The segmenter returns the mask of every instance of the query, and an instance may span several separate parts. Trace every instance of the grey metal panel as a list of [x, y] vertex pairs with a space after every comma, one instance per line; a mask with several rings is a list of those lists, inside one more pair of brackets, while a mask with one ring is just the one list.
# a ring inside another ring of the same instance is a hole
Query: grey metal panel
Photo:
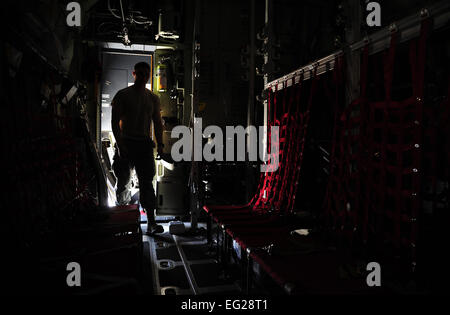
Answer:
[[[102, 86], [102, 100], [104, 99], [110, 102], [118, 90], [122, 89], [127, 87], [128, 77], [128, 73], [127, 69], [120, 69], [106, 68], [103, 75]], [[109, 98], [103, 98], [105, 94], [109, 95]]]
[[187, 210], [186, 197], [187, 199], [187, 185], [183, 181], [174, 179], [172, 180], [163, 180], [157, 183], [157, 215], [181, 215], [186, 214]]
[[103, 62], [104, 68], [108, 68], [123, 69], [133, 70], [135, 64], [142, 61], [146, 62], [150, 64], [151, 55], [135, 55], [119, 54], [104, 52], [103, 57]]

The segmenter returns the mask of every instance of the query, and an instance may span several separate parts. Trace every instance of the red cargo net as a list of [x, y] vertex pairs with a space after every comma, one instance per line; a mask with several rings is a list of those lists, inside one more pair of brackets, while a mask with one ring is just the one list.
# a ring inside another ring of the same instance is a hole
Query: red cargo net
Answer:
[[[235, 215], [252, 212], [263, 213], [271, 212], [278, 213], [293, 212], [296, 192], [300, 174], [306, 135], [310, 116], [310, 111], [315, 93], [317, 89], [318, 77], [315, 72], [311, 74], [312, 80], [310, 94], [307, 102], [301, 102], [301, 94], [303, 83], [303, 74], [300, 75], [299, 83], [294, 83], [288, 88], [285, 82], [284, 89], [279, 92], [276, 86], [274, 91], [269, 88], [268, 107], [268, 128], [267, 133], [268, 163], [272, 171], [261, 174], [257, 190], [250, 202], [245, 205], [237, 206], [205, 206], [204, 208], [207, 212], [222, 216], [226, 214]], [[279, 152], [271, 152], [271, 128], [275, 126], [279, 127]], [[273, 163], [276, 154], [278, 154], [278, 164]]]
[[356, 99], [348, 106], [343, 109], [339, 108], [339, 96], [343, 89], [340, 67], [342, 67], [342, 62], [338, 62], [338, 66], [334, 76], [335, 88], [335, 105], [334, 126], [330, 159], [330, 171], [324, 207], [327, 224], [340, 235], [346, 235], [352, 241], [355, 233], [358, 229], [360, 219], [359, 214], [361, 207], [361, 155], [362, 149], [361, 122], [367, 102], [366, 97], [367, 74], [368, 58], [368, 48], [366, 45], [363, 50], [363, 59], [361, 67], [360, 82], [360, 97]]
[[369, 233], [373, 234], [374, 239], [383, 240], [383, 246], [388, 242], [396, 248], [409, 248], [413, 266], [415, 266], [419, 211], [422, 207], [422, 183], [424, 171], [422, 167], [424, 152], [423, 144], [424, 100], [424, 75], [426, 39], [429, 24], [429, 20], [423, 20], [419, 41], [415, 40], [410, 43], [410, 60], [412, 79], [413, 95], [405, 100], [397, 101], [392, 100], [391, 93], [395, 53], [397, 41], [397, 33], [392, 34], [391, 43], [384, 67], [385, 101], [369, 103], [366, 135], [368, 154], [366, 161], [367, 175], [367, 196], [365, 208], [369, 212], [364, 223], [368, 225]]
[[[273, 126], [279, 126], [280, 138], [279, 155], [278, 167], [276, 171], [266, 173], [264, 180], [264, 187], [260, 192], [259, 197], [255, 204], [254, 209], [259, 210], [281, 212], [287, 213], [293, 211], [295, 199], [300, 173], [303, 156], [306, 133], [308, 126], [313, 98], [317, 88], [318, 77], [313, 73], [312, 78], [311, 89], [308, 102], [302, 105], [300, 95], [302, 87], [303, 75], [301, 75], [299, 83], [291, 88], [289, 98], [287, 88], [284, 89], [283, 106], [281, 111], [277, 111], [276, 102], [274, 102], [274, 122]], [[295, 105], [295, 112], [292, 111]]]
[[426, 43], [430, 20], [426, 19], [422, 21], [420, 37], [409, 42], [409, 60], [411, 71], [412, 95], [403, 100], [393, 100], [391, 91], [394, 72], [394, 63], [398, 36], [397, 32], [392, 34], [390, 46], [384, 57], [384, 74], [385, 96], [383, 101], [369, 102], [366, 98], [366, 89], [368, 50], [364, 47], [361, 70], [361, 96], [344, 109], [336, 111], [331, 156], [330, 173], [324, 207], [327, 223], [340, 235], [351, 242], [357, 240], [374, 245], [378, 252], [388, 252], [400, 257], [401, 261], [410, 263], [412, 272], [416, 267], [418, 240], [424, 236], [419, 234], [430, 221], [431, 216], [441, 210], [448, 197], [442, 196], [442, 187], [448, 181], [450, 160], [449, 148], [450, 122], [448, 97], [442, 104], [434, 105], [428, 99], [424, 104], [424, 80]]
[[[441, 134], [444, 142], [443, 149], [443, 159], [445, 178], [448, 181], [450, 178], [450, 75], [448, 81], [448, 88], [447, 95], [446, 99], [442, 103], [441, 107], [443, 114], [438, 124], [440, 131], [440, 136]], [[450, 199], [450, 194], [447, 197], [447, 203]], [[447, 191], [450, 192], [450, 190]]]
[[[267, 203], [268, 195], [271, 190], [274, 172], [264, 172], [260, 174], [258, 186], [254, 195], [248, 203], [244, 205], [212, 205], [204, 206], [205, 211], [212, 214], [220, 212], [221, 214], [226, 213], [232, 214], [245, 213], [253, 211], [258, 212], [265, 212]], [[268, 164], [272, 160], [275, 153], [270, 152], [271, 146], [271, 127], [277, 125], [278, 127], [280, 123], [277, 117], [278, 90], [276, 86], [274, 92], [270, 88], [268, 93], [267, 136]], [[273, 120], [272, 117], [272, 111], [273, 113]]]
[[298, 85], [291, 92], [290, 104], [295, 103], [295, 112], [291, 113], [291, 106], [289, 107], [289, 111], [284, 115], [283, 115], [281, 131], [281, 136], [280, 143], [284, 137], [284, 146], [282, 153], [282, 159], [284, 166], [280, 169], [279, 181], [280, 185], [278, 190], [279, 192], [274, 200], [274, 209], [283, 209], [283, 207], [287, 207], [286, 201], [288, 200], [290, 191], [289, 186], [290, 184], [289, 177], [293, 170], [294, 165], [291, 163], [295, 145], [296, 143], [295, 139], [297, 135], [297, 119], [300, 115], [300, 104], [302, 88], [303, 72], [300, 77]]
[[[294, 212], [295, 198], [300, 178], [301, 167], [303, 160], [306, 137], [310, 118], [310, 112], [312, 105], [313, 99], [317, 90], [318, 78], [316, 74], [316, 67], [315, 69], [312, 78], [311, 88], [307, 104], [304, 108], [299, 100], [296, 114], [294, 118], [295, 123], [292, 131], [294, 135], [292, 143], [292, 147], [288, 155], [288, 160], [287, 164], [292, 168], [286, 172], [285, 180], [287, 187], [287, 193], [284, 200], [286, 203], [285, 213]], [[279, 204], [283, 205], [283, 200], [279, 200]]]

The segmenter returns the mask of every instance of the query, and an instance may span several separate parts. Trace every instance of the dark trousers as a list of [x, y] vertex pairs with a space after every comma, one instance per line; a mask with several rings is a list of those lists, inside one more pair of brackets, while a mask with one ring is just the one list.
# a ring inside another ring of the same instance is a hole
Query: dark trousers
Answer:
[[131, 170], [135, 167], [139, 185], [139, 194], [141, 206], [146, 210], [148, 219], [150, 221], [154, 220], [154, 211], [156, 207], [156, 198], [152, 183], [155, 173], [155, 165], [153, 152], [154, 144], [150, 139], [134, 140], [128, 139], [124, 139], [120, 157], [116, 149], [112, 167], [117, 180], [117, 187], [116, 191], [117, 203], [120, 205], [127, 205], [131, 200]]

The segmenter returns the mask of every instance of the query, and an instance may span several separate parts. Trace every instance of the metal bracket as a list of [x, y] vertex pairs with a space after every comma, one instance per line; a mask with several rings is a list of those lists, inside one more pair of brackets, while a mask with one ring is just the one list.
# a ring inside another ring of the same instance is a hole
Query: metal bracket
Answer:
[[424, 19], [430, 16], [429, 12], [427, 8], [422, 8], [420, 12], [420, 15], [421, 19]]
[[368, 45], [370, 43], [370, 39], [369, 36], [365, 35], [367, 36], [364, 36], [363, 41], [364, 45]]
[[389, 29], [390, 33], [394, 33], [398, 31], [398, 27], [397, 27], [396, 23], [393, 23], [389, 25]]

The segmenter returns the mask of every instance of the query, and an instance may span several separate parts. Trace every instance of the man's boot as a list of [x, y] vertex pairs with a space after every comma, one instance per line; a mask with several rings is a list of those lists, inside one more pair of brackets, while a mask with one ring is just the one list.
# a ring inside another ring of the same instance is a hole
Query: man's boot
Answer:
[[164, 231], [164, 229], [162, 225], [158, 225], [156, 222], [155, 217], [155, 211], [153, 210], [149, 211], [147, 211], [147, 234], [151, 235], [157, 233], [163, 233]]

